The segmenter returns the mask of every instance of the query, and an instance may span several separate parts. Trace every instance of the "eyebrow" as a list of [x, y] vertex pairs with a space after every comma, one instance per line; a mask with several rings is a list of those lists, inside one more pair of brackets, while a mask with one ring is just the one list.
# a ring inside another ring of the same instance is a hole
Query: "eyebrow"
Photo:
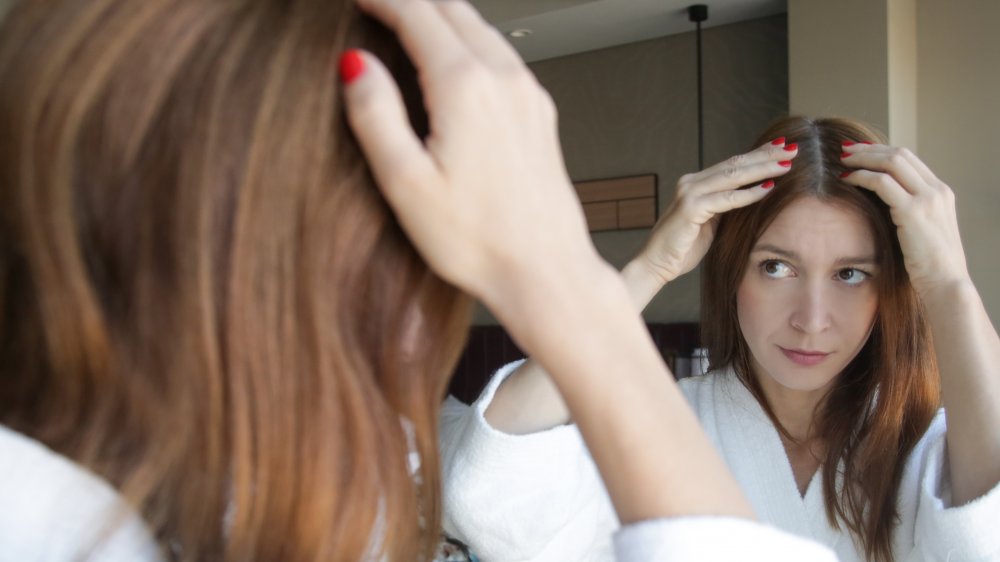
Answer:
[[[793, 251], [781, 248], [772, 244], [757, 244], [751, 251], [751, 253], [767, 252], [775, 254], [793, 261], [801, 261], [801, 256], [797, 253]], [[874, 256], [847, 256], [836, 259], [834, 263], [837, 265], [870, 265], [874, 266], [878, 264]]]

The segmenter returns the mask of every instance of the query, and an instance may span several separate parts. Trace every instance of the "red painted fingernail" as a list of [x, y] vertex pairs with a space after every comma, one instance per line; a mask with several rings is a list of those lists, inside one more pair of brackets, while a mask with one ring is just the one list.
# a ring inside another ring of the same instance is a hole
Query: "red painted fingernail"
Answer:
[[761, 188], [764, 189], [769, 189], [774, 187], [775, 183], [773, 180], [767, 180], [761, 184]]
[[841, 154], [841, 158], [843, 159], [852, 156], [852, 154], [850, 153], [844, 152]]
[[779, 161], [778, 164], [783, 167], [791, 167], [792, 163], [792, 161], [788, 160], [784, 161]]
[[785, 137], [780, 137], [770, 142], [772, 145], [776, 146], [780, 146], [785, 144]]
[[341, 79], [345, 84], [349, 84], [358, 78], [364, 71], [365, 67], [364, 60], [361, 54], [358, 50], [351, 49], [343, 53], [339, 62], [339, 74]]
[[844, 171], [838, 176], [841, 178], [845, 178], [853, 173], [853, 171]]
[[790, 143], [792, 144], [787, 144], [784, 148], [785, 151], [791, 152], [795, 151], [799, 148], [798, 147], [797, 143]]
[[869, 145], [873, 145], [873, 143], [869, 141], [861, 141], [861, 144]]
[[842, 142], [842, 146], [845, 147], [849, 147], [855, 145], [856, 143], [855, 141], [847, 140], [846, 140]]

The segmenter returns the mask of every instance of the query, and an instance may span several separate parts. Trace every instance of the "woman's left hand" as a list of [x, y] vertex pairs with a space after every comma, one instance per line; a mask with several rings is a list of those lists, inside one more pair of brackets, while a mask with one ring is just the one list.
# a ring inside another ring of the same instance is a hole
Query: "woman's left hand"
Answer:
[[969, 280], [969, 275], [959, 232], [954, 194], [948, 185], [943, 182], [910, 150], [883, 145], [862, 143], [844, 143], [842, 161], [846, 166], [859, 169], [844, 174], [843, 181], [873, 191], [889, 206], [911, 282], [919, 294], [926, 295], [937, 288]]

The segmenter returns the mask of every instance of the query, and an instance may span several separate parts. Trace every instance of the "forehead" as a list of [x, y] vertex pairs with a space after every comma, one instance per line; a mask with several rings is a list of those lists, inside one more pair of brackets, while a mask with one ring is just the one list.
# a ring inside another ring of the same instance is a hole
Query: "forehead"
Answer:
[[868, 221], [857, 211], [846, 206], [822, 201], [811, 196], [795, 200], [779, 213], [758, 240], [757, 245], [772, 245], [803, 256], [817, 256], [835, 259], [844, 257], [875, 256], [874, 236]]

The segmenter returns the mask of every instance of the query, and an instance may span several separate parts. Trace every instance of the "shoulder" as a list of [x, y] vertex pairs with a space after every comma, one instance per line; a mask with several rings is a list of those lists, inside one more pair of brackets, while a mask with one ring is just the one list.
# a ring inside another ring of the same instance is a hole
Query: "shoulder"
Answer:
[[682, 379], [677, 383], [690, 405], [697, 410], [702, 407], [714, 404], [721, 400], [729, 400], [733, 398], [734, 389], [732, 388], [734, 383], [739, 384], [731, 370], [726, 368], [701, 375], [688, 377]]
[[95, 560], [159, 560], [155, 543], [146, 527], [109, 484], [68, 459], [50, 450], [39, 442], [0, 425], [0, 502], [4, 507], [0, 512], [0, 551], [17, 559], [46, 560], [76, 559], [89, 551]]

